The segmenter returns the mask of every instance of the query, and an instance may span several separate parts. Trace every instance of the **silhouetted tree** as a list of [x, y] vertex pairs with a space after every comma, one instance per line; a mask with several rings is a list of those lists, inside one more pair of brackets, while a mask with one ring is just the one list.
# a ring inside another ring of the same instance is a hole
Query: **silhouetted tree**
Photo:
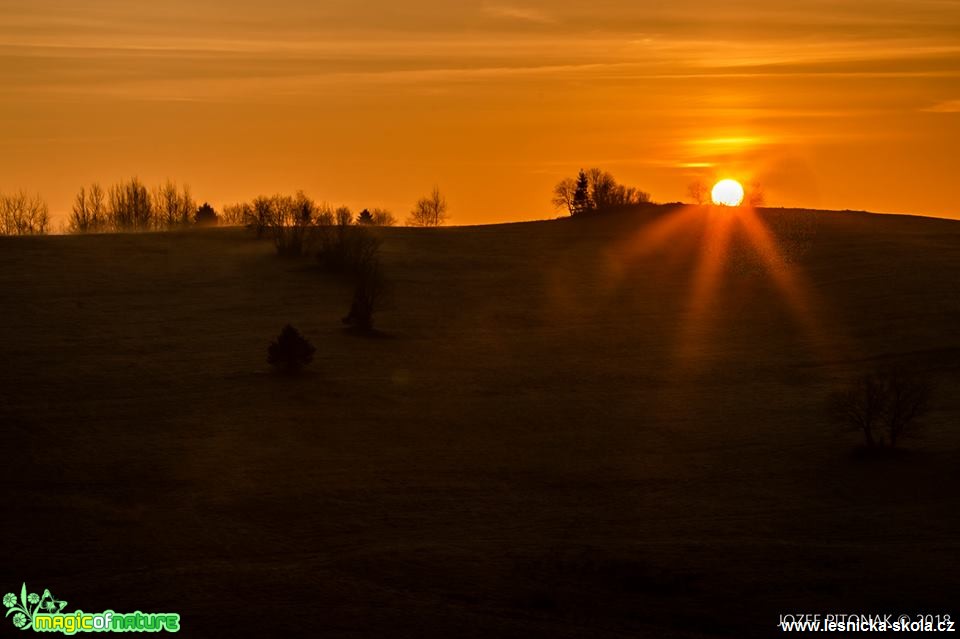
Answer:
[[588, 177], [585, 171], [581, 169], [577, 178], [574, 192], [572, 214], [576, 215], [586, 213], [594, 209], [590, 194], [590, 185]]
[[586, 171], [581, 170], [575, 180], [568, 178], [561, 181], [554, 188], [552, 203], [558, 208], [565, 207], [572, 216], [592, 212], [607, 211], [651, 202], [649, 193], [617, 183], [610, 173], [597, 168], [592, 168]]
[[885, 408], [885, 392], [882, 381], [874, 374], [870, 373], [860, 377], [848, 388], [833, 394], [830, 399], [830, 408], [833, 418], [846, 429], [859, 432], [863, 435], [866, 446], [873, 449], [878, 443], [880, 422]]
[[317, 208], [314, 202], [301, 191], [294, 197], [276, 195], [271, 201], [268, 222], [277, 252], [281, 256], [297, 257], [303, 254], [307, 249], [311, 241], [311, 233], [313, 226], [313, 219]]
[[336, 209], [334, 213], [334, 221], [336, 225], [341, 228], [345, 228], [349, 226], [353, 223], [353, 217], [352, 213], [348, 207], [342, 206]]
[[263, 237], [272, 226], [274, 215], [274, 203], [271, 198], [264, 196], [259, 196], [252, 201], [249, 220], [246, 225], [248, 229], [252, 230], [258, 239]]
[[587, 173], [591, 199], [594, 209], [600, 211], [607, 210], [615, 206], [616, 192], [617, 183], [613, 176], [609, 173], [598, 168], [590, 168]]
[[221, 224], [228, 226], [242, 226], [250, 224], [254, 217], [252, 204], [247, 203], [224, 205], [221, 216]]
[[411, 213], [407, 221], [408, 226], [427, 227], [433, 227], [440, 226], [448, 220], [447, 207], [447, 203], [437, 187], [434, 188], [430, 195], [419, 199]]
[[390, 211], [380, 208], [376, 208], [372, 210], [373, 224], [376, 226], [381, 226], [385, 227], [394, 226], [396, 223], [396, 219]]
[[108, 215], [106, 205], [106, 196], [99, 184], [95, 183], [88, 189], [82, 188], [76, 196], [68, 223], [68, 231], [72, 233], [93, 233], [106, 230], [108, 226]]
[[365, 332], [372, 331], [374, 326], [374, 314], [382, 308], [388, 292], [388, 285], [378, 258], [375, 254], [361, 262], [355, 274], [354, 292], [349, 313], [342, 319], [343, 323]]
[[182, 192], [174, 182], [168, 180], [163, 184], [155, 189], [152, 197], [154, 220], [154, 225], [159, 229], [168, 229], [189, 226], [196, 211], [196, 206], [188, 186], [184, 186]]
[[650, 201], [649, 193], [619, 184], [611, 174], [598, 168], [591, 168], [586, 173], [588, 180], [591, 201], [593, 209], [597, 211], [606, 211], [618, 208], [645, 203]]
[[126, 182], [111, 187], [109, 194], [109, 203], [108, 214], [109, 224], [115, 231], [145, 231], [151, 228], [153, 220], [153, 209], [151, 197], [146, 187], [136, 178], [132, 178]]
[[571, 178], [565, 178], [558, 183], [554, 188], [552, 202], [555, 208], [565, 208], [571, 216], [577, 212], [575, 206], [578, 181]]
[[762, 207], [765, 203], [765, 197], [761, 186], [756, 182], [752, 182], [750, 185], [745, 198], [747, 204], [752, 207]]
[[10, 195], [0, 194], [0, 235], [38, 235], [47, 233], [49, 224], [49, 209], [44, 200], [38, 195], [31, 197], [27, 195], [22, 191]]
[[194, 216], [194, 221], [197, 226], [216, 226], [219, 221], [219, 216], [211, 205], [205, 202], [203, 205], [198, 208]]
[[710, 190], [707, 184], [701, 180], [696, 180], [689, 185], [687, 191], [694, 204], [703, 205], [707, 203], [710, 196]]
[[324, 203], [319, 205], [315, 217], [315, 225], [321, 227], [333, 227], [336, 222], [334, 212], [328, 204]]
[[349, 223], [350, 218], [342, 215], [338, 217], [341, 223], [323, 228], [319, 240], [320, 245], [317, 256], [318, 260], [322, 267], [333, 272], [346, 273], [353, 275], [359, 272], [363, 266], [376, 256], [380, 245], [380, 238], [366, 226], [354, 226]]
[[922, 417], [928, 409], [932, 385], [925, 379], [911, 374], [900, 366], [865, 374], [859, 377], [847, 388], [832, 394], [828, 403], [833, 417], [845, 429], [861, 433], [868, 448], [896, 447], [903, 437], [913, 433]]
[[374, 221], [372, 214], [368, 209], [363, 209], [358, 216], [356, 223], [359, 225], [373, 225]]
[[308, 365], [312, 362], [315, 350], [312, 344], [306, 339], [301, 334], [297, 329], [288, 324], [283, 329], [277, 339], [268, 346], [268, 363], [279, 371], [289, 374], [298, 373], [303, 367]]

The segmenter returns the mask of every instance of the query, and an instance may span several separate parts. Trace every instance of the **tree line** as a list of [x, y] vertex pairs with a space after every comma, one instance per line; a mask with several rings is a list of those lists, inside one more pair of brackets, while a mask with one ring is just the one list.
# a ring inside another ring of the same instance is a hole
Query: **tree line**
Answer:
[[195, 224], [203, 225], [216, 223], [217, 217], [211, 206], [205, 203], [198, 208], [188, 186], [181, 187], [169, 180], [151, 190], [137, 178], [132, 178], [105, 189], [97, 183], [81, 188], [75, 198], [67, 223], [67, 231], [73, 233], [121, 232], [136, 231], [167, 230], [188, 227]]
[[[287, 226], [298, 228], [308, 224], [328, 226], [340, 223], [342, 216], [349, 216], [352, 223], [365, 226], [394, 226], [398, 220], [390, 211], [380, 207], [364, 208], [356, 217], [344, 207], [333, 208], [326, 204], [316, 204], [300, 192], [293, 196], [278, 195], [257, 197], [250, 202], [227, 205], [220, 214], [208, 202], [197, 206], [189, 186], [180, 186], [169, 180], [151, 190], [135, 176], [105, 189], [98, 183], [82, 187], [75, 197], [64, 230], [74, 234], [115, 232], [162, 231], [198, 226], [212, 226], [220, 224], [254, 228], [261, 237], [266, 227]], [[0, 235], [26, 235], [45, 234], [51, 229], [48, 205], [39, 195], [30, 196], [21, 191], [13, 194], [0, 194]], [[405, 221], [408, 226], [428, 227], [442, 225], [449, 221], [447, 201], [437, 187], [430, 194], [418, 200]]]

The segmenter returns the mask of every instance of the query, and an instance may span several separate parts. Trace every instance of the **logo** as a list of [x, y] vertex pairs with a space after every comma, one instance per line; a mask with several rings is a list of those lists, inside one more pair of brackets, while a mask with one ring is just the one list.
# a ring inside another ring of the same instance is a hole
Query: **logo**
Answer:
[[12, 617], [11, 621], [15, 627], [24, 630], [32, 629], [36, 632], [56, 632], [71, 635], [81, 632], [178, 632], [180, 628], [180, 615], [176, 613], [145, 613], [138, 611], [131, 613], [119, 613], [109, 610], [97, 613], [86, 613], [80, 610], [68, 613], [62, 612], [67, 605], [66, 601], [56, 599], [49, 590], [44, 589], [42, 596], [28, 590], [25, 583], [21, 587], [19, 598], [13, 593], [8, 593], [3, 596], [2, 603], [7, 609], [5, 617]]

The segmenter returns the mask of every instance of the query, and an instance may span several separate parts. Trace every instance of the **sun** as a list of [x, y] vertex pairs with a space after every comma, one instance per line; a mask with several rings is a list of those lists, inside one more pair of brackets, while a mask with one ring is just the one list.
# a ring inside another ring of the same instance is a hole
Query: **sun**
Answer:
[[741, 184], [735, 180], [731, 179], [725, 179], [720, 181], [713, 187], [711, 195], [714, 204], [724, 206], [739, 206], [742, 202], [744, 198], [744, 190]]

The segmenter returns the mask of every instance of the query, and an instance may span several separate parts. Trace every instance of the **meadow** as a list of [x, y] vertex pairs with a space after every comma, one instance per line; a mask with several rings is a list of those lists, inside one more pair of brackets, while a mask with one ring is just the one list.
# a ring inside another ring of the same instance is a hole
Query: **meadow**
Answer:
[[[382, 259], [393, 286], [390, 308], [377, 315], [378, 334], [368, 338], [343, 330], [351, 289], [308, 258], [285, 259], [241, 229], [204, 229], [185, 232], [0, 238], [0, 417], [3, 446], [3, 589], [48, 588], [74, 610], [177, 611], [186, 637], [770, 637], [781, 612], [954, 613], [960, 579], [951, 560], [958, 552], [960, 325], [960, 222], [939, 219], [846, 212], [763, 209], [757, 213], [781, 259], [778, 274], [740, 231], [715, 252], [705, 211], [695, 212], [667, 236], [675, 209], [651, 206], [627, 213], [505, 225], [432, 229], [382, 228]], [[841, 433], [824, 413], [825, 397], [852, 376], [886, 362], [906, 362], [936, 379], [935, 401], [922, 433], [896, 456], [865, 456], [855, 434]], [[299, 377], [278, 376], [266, 365], [266, 347], [287, 322], [296, 325], [317, 349], [314, 363]]]

